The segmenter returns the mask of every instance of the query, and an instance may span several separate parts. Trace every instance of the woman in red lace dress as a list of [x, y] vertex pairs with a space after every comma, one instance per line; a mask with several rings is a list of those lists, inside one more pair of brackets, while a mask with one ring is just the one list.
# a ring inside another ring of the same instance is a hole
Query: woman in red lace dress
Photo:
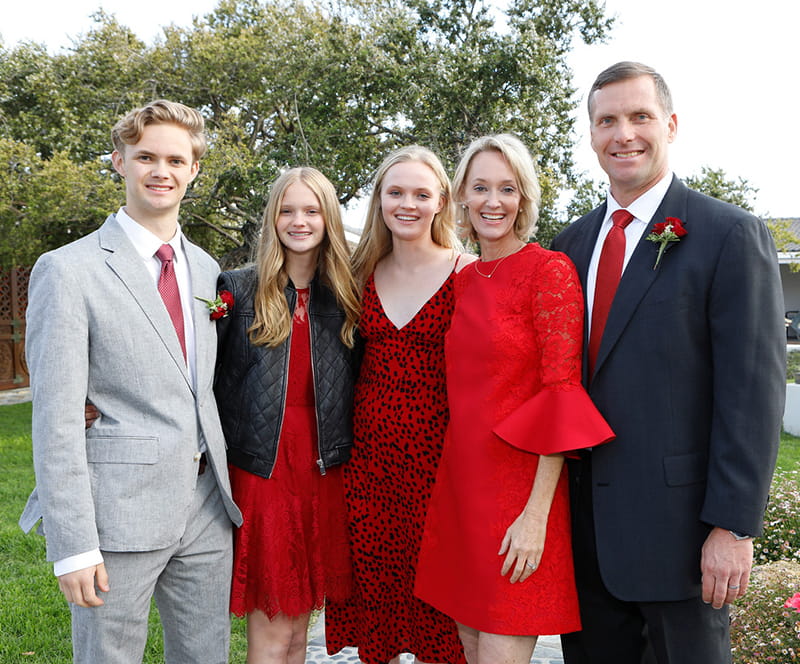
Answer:
[[455, 174], [454, 191], [481, 251], [481, 260], [464, 268], [456, 277], [456, 305], [445, 347], [450, 426], [429, 511], [418, 565], [415, 590], [418, 596], [456, 620], [469, 664], [529, 663], [538, 635], [576, 631], [580, 626], [571, 552], [568, 495], [563, 453], [603, 443], [614, 436], [581, 387], [581, 352], [583, 332], [583, 298], [574, 268], [565, 256], [526, 242], [538, 215], [539, 188], [531, 156], [520, 141], [509, 134], [480, 138], [467, 149]]
[[219, 347], [215, 391], [227, 444], [233, 494], [245, 521], [235, 533], [231, 610], [237, 615], [247, 615], [248, 664], [275, 662], [301, 664], [305, 661], [307, 628], [311, 609], [322, 609], [326, 597], [346, 597], [350, 588], [350, 565], [341, 470], [352, 446], [352, 407], [355, 329], [359, 313], [359, 293], [349, 269], [349, 257], [336, 194], [332, 184], [315, 168], [292, 168], [275, 181], [264, 215], [256, 265], [220, 275], [219, 287], [233, 294], [233, 304], [227, 316], [218, 321]]
[[385, 664], [407, 651], [415, 654], [419, 661], [459, 663], [465, 661], [454, 621], [413, 596], [413, 581], [424, 519], [439, 460], [447, 420], [443, 341], [453, 308], [453, 275], [456, 264], [463, 262], [454, 230], [449, 181], [437, 157], [428, 150], [414, 145], [390, 154], [377, 171], [362, 239], [354, 254], [354, 273], [364, 288], [359, 332], [365, 341], [365, 353], [356, 387], [353, 455], [344, 472], [354, 574], [353, 595], [345, 602], [330, 601], [326, 607], [326, 640], [329, 653], [355, 645], [364, 664]]

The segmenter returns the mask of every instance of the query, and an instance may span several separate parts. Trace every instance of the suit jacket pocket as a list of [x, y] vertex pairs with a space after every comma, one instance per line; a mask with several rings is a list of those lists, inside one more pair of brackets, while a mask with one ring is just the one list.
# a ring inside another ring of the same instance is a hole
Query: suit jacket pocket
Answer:
[[87, 462], [92, 463], [125, 464], [142, 464], [151, 465], [157, 463], [159, 459], [159, 439], [155, 437], [133, 437], [125, 436], [113, 437], [107, 436], [105, 437], [91, 437], [86, 440]]
[[706, 480], [707, 466], [704, 455], [696, 453], [664, 457], [663, 461], [666, 486], [682, 486], [704, 482]]

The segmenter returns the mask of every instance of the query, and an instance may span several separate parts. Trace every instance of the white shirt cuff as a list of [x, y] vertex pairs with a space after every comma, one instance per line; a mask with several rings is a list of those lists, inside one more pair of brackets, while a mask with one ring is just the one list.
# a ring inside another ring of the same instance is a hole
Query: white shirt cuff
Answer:
[[103, 558], [99, 549], [95, 549], [90, 551], [65, 558], [54, 563], [54, 574], [58, 577], [73, 572], [94, 566], [103, 562]]

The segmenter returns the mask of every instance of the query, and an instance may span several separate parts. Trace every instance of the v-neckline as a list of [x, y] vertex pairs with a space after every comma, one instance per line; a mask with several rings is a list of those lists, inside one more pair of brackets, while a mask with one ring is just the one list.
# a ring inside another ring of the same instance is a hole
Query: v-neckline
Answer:
[[452, 269], [433, 293], [421, 305], [415, 312], [402, 326], [398, 326], [388, 314], [385, 308], [374, 278], [374, 272], [370, 277], [375, 295], [382, 314], [397, 332], [403, 331], [416, 319], [425, 308], [439, 293], [451, 278], [455, 270], [455, 264]]

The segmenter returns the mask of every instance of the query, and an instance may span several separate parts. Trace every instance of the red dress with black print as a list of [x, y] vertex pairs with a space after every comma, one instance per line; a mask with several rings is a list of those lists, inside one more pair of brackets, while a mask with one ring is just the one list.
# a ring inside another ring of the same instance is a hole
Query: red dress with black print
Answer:
[[357, 646], [360, 660], [366, 664], [384, 664], [400, 653], [411, 652], [421, 661], [459, 664], [465, 661], [454, 621], [413, 595], [414, 576], [424, 520], [439, 461], [448, 418], [444, 374], [444, 337], [453, 309], [453, 274], [410, 321], [399, 330], [385, 315], [371, 277], [366, 285], [359, 331], [366, 341], [365, 355], [356, 387], [353, 455], [344, 472], [353, 564], [353, 594], [347, 602], [330, 601], [325, 610], [327, 652], [334, 653], [347, 646]]

